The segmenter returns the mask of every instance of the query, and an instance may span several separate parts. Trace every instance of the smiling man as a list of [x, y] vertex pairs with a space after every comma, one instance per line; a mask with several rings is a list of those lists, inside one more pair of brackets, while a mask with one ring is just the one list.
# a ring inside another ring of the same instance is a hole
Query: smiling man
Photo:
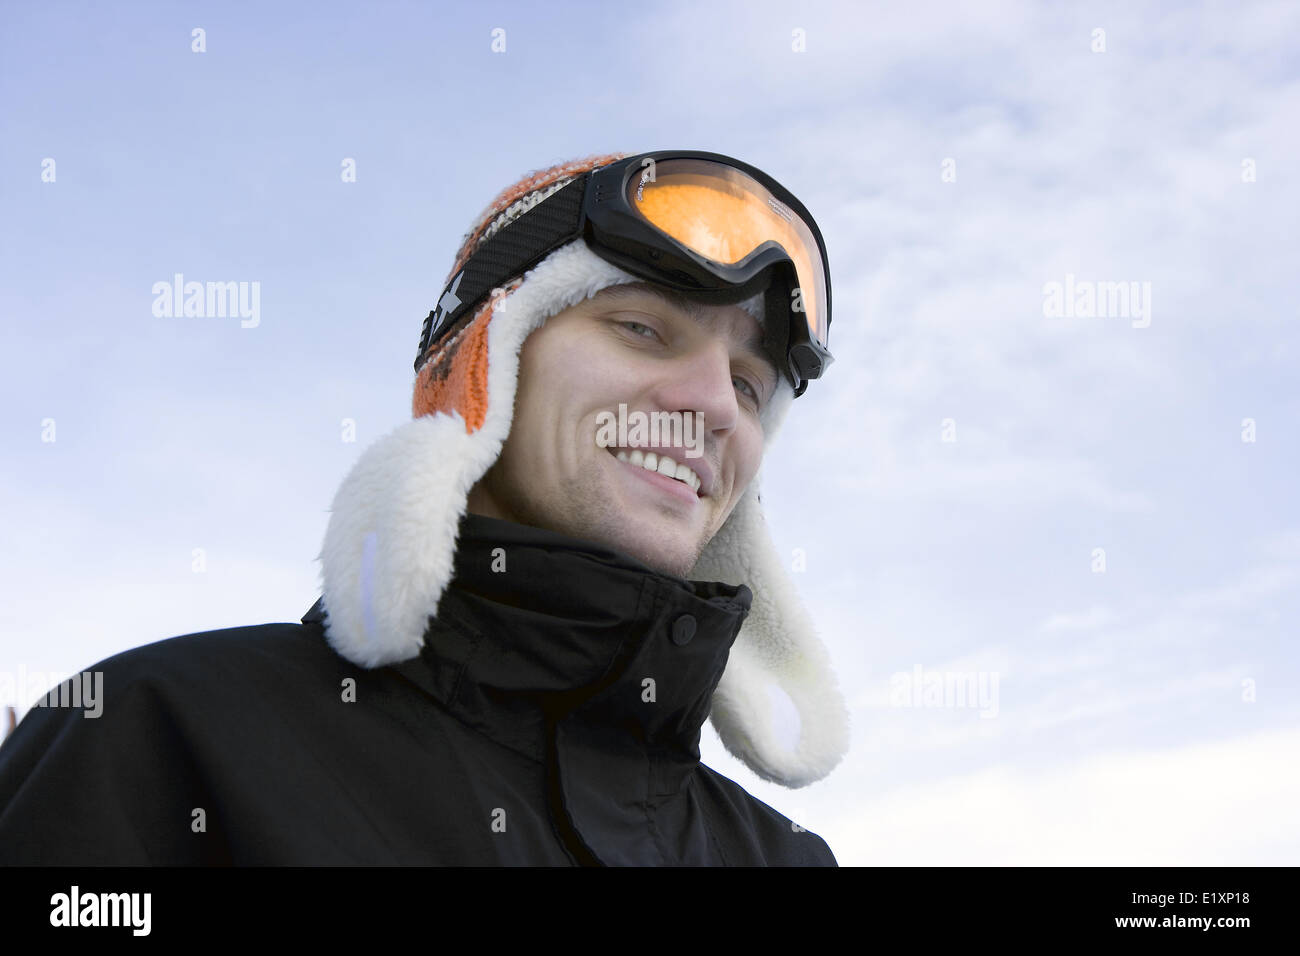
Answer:
[[[104, 700], [98, 721], [37, 707], [0, 748], [0, 863], [109, 864], [140, 863], [524, 865], [836, 865], [827, 842], [700, 761], [701, 725], [710, 719], [727, 749], [762, 778], [795, 789], [826, 777], [848, 749], [848, 715], [825, 651], [765, 530], [757, 491], [763, 454], [793, 401], [828, 366], [829, 285], [823, 240], [805, 207], [765, 173], [727, 157], [690, 151], [592, 157], [536, 172], [500, 193], [469, 230], [419, 341], [411, 420], [366, 448], [337, 491], [321, 552], [322, 596], [300, 621], [185, 635], [102, 661]], [[630, 428], [612, 445], [603, 423], [618, 413], [694, 424], [657, 435]]]

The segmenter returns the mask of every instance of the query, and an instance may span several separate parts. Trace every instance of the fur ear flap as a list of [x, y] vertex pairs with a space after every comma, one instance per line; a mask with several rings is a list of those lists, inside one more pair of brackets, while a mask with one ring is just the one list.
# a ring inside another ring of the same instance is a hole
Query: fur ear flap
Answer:
[[466, 501], [470, 489], [499, 453], [499, 448], [468, 432], [459, 412], [420, 417], [404, 424], [366, 449], [336, 492], [321, 554], [323, 604], [327, 613], [325, 635], [338, 654], [364, 668], [382, 667], [419, 655], [429, 615], [433, 614], [452, 575], [461, 510], [452, 503]]
[[802, 787], [828, 775], [849, 749], [849, 714], [824, 647], [770, 538], [758, 499], [760, 476], [756, 476], [728, 519], [702, 553], [690, 575], [692, 579], [747, 585], [753, 593], [753, 601], [713, 698], [710, 719], [728, 751], [748, 765], [760, 777], [788, 787]]

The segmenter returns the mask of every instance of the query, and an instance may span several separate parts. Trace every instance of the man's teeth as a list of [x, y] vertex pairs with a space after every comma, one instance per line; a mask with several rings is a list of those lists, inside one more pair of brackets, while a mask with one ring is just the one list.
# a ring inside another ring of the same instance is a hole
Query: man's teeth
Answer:
[[639, 448], [629, 451], [620, 450], [615, 454], [619, 460], [674, 478], [686, 484], [698, 493], [702, 483], [698, 475], [685, 464], [679, 464], [666, 455], [656, 455], [656, 453], [643, 453]]

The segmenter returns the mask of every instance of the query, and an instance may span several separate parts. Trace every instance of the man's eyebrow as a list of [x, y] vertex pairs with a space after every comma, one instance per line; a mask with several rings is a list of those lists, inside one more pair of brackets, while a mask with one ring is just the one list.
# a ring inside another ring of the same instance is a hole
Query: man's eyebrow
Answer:
[[[627, 283], [606, 287], [597, 294], [601, 300], [624, 300], [644, 296], [648, 296], [702, 324], [709, 318], [705, 306], [674, 291], [643, 283]], [[745, 352], [761, 363], [765, 371], [771, 371], [768, 384], [773, 387], [779, 379], [779, 374], [771, 357], [763, 347], [762, 323], [756, 323], [758, 329], [750, 334], [741, 344]]]

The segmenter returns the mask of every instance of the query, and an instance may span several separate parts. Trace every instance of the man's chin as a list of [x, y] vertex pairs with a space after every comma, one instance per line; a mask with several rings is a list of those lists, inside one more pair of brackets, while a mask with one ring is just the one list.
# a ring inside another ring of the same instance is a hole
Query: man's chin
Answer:
[[683, 579], [687, 579], [694, 564], [694, 560], [686, 561], [678, 556], [666, 557], [666, 558], [652, 555], [640, 559], [646, 566], [659, 573], [672, 577]]
[[699, 548], [692, 549], [688, 543], [681, 540], [683, 532], [679, 530], [674, 536], [678, 541], [664, 541], [665, 532], [626, 533], [618, 535], [616, 540], [609, 542], [610, 546], [633, 557], [657, 572], [680, 578], [686, 578], [698, 558]]

